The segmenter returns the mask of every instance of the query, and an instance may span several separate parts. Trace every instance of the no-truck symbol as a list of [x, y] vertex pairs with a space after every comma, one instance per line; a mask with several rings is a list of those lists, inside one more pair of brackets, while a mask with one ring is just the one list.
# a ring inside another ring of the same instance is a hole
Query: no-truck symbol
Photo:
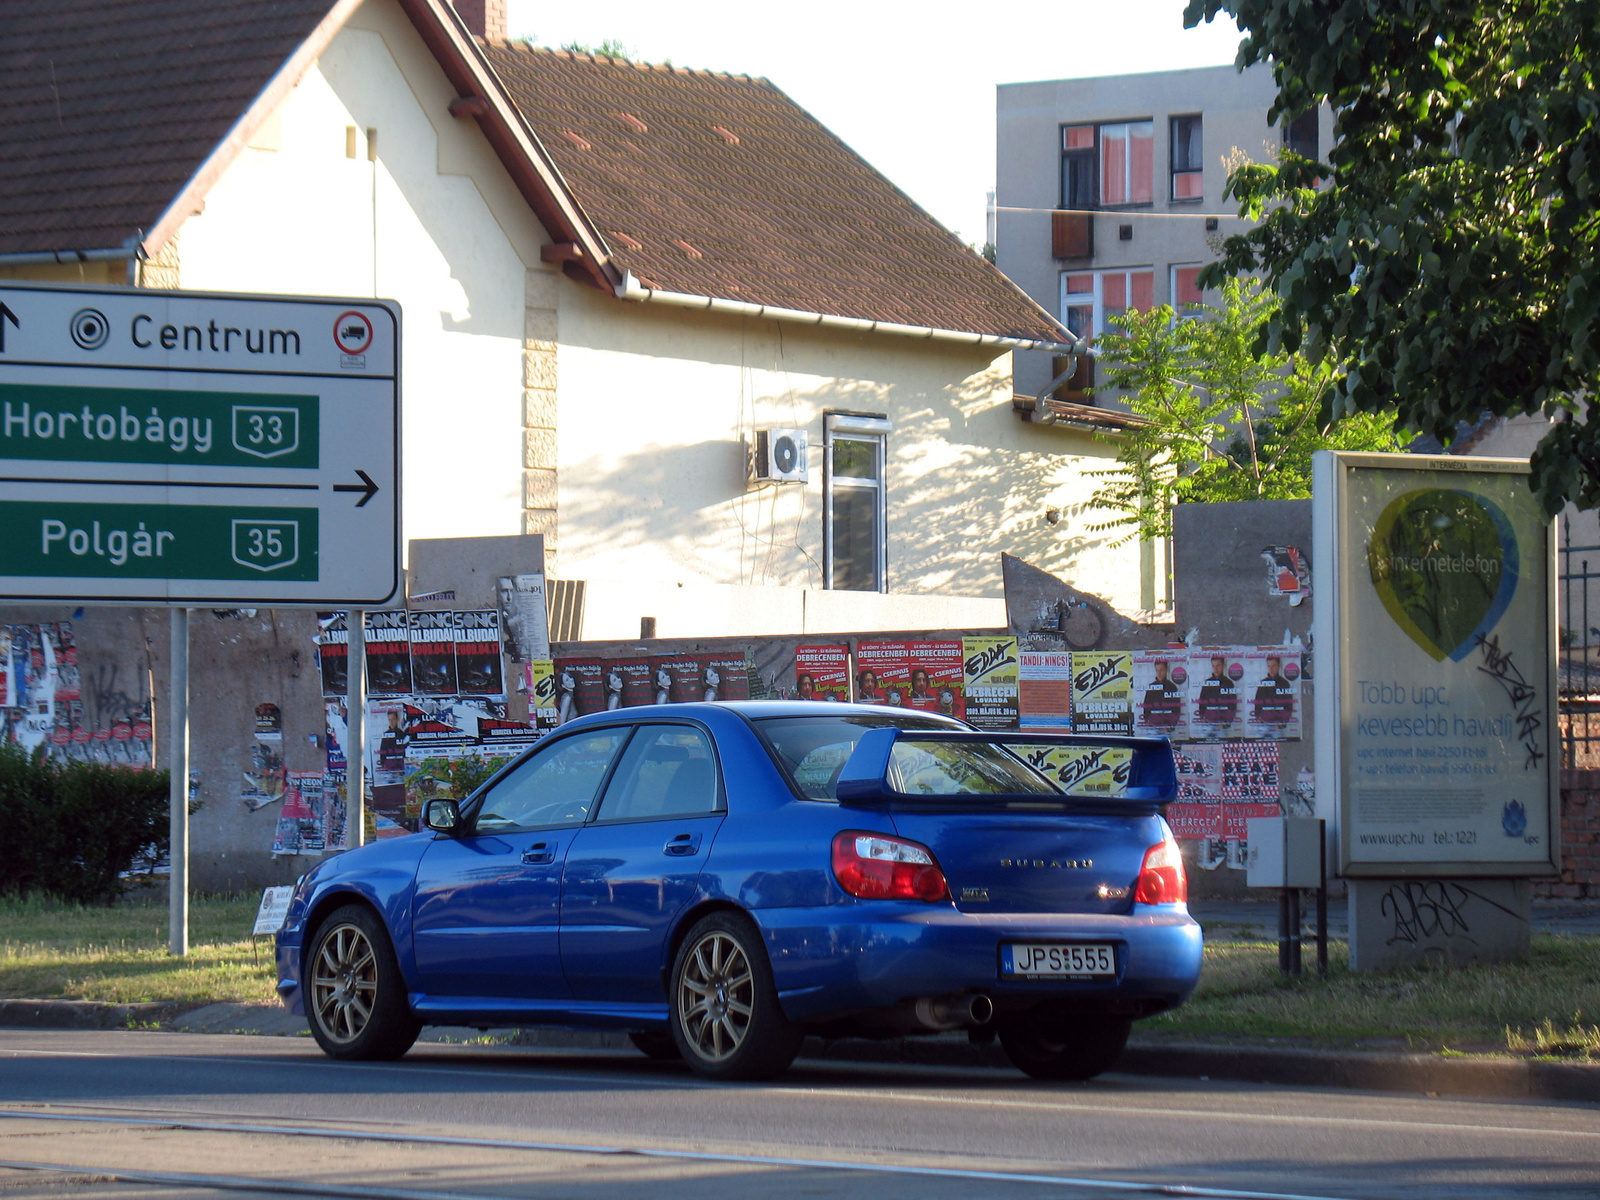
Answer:
[[334, 338], [341, 351], [348, 355], [361, 355], [369, 348], [374, 336], [374, 329], [371, 321], [361, 313], [353, 310], [342, 313], [336, 320], [334, 326]]

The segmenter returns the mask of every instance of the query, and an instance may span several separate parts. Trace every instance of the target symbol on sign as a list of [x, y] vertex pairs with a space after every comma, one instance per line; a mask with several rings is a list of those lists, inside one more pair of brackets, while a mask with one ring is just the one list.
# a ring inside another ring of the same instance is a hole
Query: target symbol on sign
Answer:
[[103, 313], [93, 308], [83, 308], [74, 313], [69, 323], [69, 332], [75, 344], [82, 349], [88, 351], [98, 350], [108, 341], [110, 328], [109, 323]]

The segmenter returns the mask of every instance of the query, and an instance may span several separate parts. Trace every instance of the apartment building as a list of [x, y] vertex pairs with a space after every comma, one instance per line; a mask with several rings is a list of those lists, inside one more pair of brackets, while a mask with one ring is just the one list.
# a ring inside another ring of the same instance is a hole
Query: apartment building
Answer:
[[[1247, 226], [1223, 195], [1227, 174], [1239, 161], [1271, 161], [1285, 145], [1313, 159], [1324, 154], [1332, 138], [1332, 112], [1325, 108], [1285, 123], [1269, 124], [1266, 116], [1277, 91], [1269, 68], [1260, 64], [1242, 72], [1231, 65], [1160, 72], [1000, 85], [997, 102], [997, 184], [994, 201], [997, 266], [1031, 297], [1079, 335], [1099, 336], [1109, 320], [1129, 309], [1169, 303], [1181, 308], [1204, 300], [1196, 281], [1200, 268], [1214, 256], [1222, 238]], [[1037, 395], [1058, 376], [1065, 361], [1048, 353], [1018, 352], [1014, 365], [1017, 392]], [[1117, 407], [1115, 399], [1086, 391], [1095, 383], [1092, 357], [1055, 391], [1057, 398]]]

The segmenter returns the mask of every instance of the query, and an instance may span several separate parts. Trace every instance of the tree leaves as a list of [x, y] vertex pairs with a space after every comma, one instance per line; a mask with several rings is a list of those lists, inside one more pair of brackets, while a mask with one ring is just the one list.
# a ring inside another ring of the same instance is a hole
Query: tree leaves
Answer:
[[1091, 529], [1121, 531], [1121, 540], [1170, 536], [1172, 505], [1182, 502], [1303, 498], [1310, 495], [1311, 455], [1318, 449], [1389, 450], [1400, 448], [1390, 416], [1357, 414], [1335, 423], [1332, 364], [1285, 349], [1262, 349], [1261, 334], [1277, 317], [1280, 301], [1255, 283], [1227, 279], [1221, 285], [1221, 304], [1179, 321], [1168, 305], [1145, 312], [1129, 311], [1096, 345], [1108, 388], [1125, 389], [1130, 409], [1144, 421], [1120, 437], [1117, 467], [1089, 473], [1100, 480], [1095, 502], [1119, 515]]
[[1551, 400], [1581, 428], [1554, 427], [1535, 456], [1531, 480], [1550, 514], [1571, 498], [1587, 508], [1600, 502], [1600, 441], [1587, 432], [1588, 400], [1600, 382], [1600, 216], [1594, 198], [1600, 191], [1600, 0], [1191, 0], [1184, 17], [1188, 26], [1229, 12], [1245, 32], [1238, 64], [1269, 63], [1279, 90], [1268, 119], [1277, 120], [1327, 102], [1336, 111], [1335, 140], [1324, 165], [1292, 157], [1235, 170], [1226, 190], [1256, 227], [1225, 240], [1220, 260], [1202, 273], [1203, 286], [1258, 272], [1282, 303], [1260, 337], [1263, 349], [1313, 348], [1334, 363], [1332, 410], [1344, 414], [1398, 411], [1402, 426], [1449, 440], [1460, 423], [1475, 423], [1486, 412], [1509, 416], [1537, 412]]

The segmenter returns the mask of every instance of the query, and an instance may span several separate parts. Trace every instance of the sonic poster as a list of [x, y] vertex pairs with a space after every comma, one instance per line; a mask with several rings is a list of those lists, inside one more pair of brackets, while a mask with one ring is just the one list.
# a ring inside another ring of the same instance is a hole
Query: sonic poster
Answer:
[[1317, 778], [1334, 786], [1318, 807], [1336, 816], [1340, 873], [1358, 876], [1537, 876], [1559, 870], [1559, 748], [1556, 723], [1554, 533], [1527, 487], [1528, 464], [1519, 460], [1324, 453], [1315, 466], [1316, 545], [1334, 549], [1332, 588], [1319, 594], [1314, 643], [1333, 648], [1334, 670], [1317, 676]]

